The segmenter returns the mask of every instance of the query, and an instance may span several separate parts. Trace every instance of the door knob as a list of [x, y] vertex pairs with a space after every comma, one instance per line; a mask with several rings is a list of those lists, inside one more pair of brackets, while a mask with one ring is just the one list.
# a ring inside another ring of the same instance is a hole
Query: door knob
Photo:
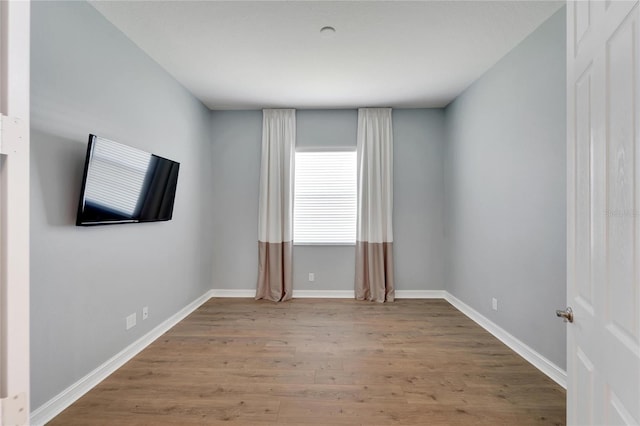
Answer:
[[564, 318], [564, 322], [567, 322], [572, 323], [573, 321], [573, 312], [571, 308], [572, 307], [568, 307], [564, 310], [557, 310], [556, 313], [557, 317], [559, 317]]

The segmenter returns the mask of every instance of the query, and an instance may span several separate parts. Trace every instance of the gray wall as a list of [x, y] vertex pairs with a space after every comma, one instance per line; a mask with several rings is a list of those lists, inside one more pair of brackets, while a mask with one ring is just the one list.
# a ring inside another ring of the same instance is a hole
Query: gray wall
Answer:
[[[257, 212], [262, 112], [258, 111], [216, 111], [211, 113], [85, 2], [35, 2], [32, 6], [32, 100], [31, 283], [32, 405], [35, 409], [211, 288], [254, 289], [257, 271]], [[395, 224], [396, 281], [399, 290], [446, 289], [564, 368], [564, 325], [553, 317], [553, 310], [565, 304], [564, 12], [558, 12], [445, 110], [394, 110]], [[87, 137], [91, 132], [182, 162], [173, 221], [168, 222], [85, 228], [74, 226]], [[347, 290], [353, 289], [353, 247], [296, 247], [294, 258], [294, 287], [298, 289]], [[355, 145], [357, 120], [356, 110], [300, 111], [297, 116], [299, 146]], [[138, 326], [125, 332], [125, 316], [138, 312]], [[142, 323], [141, 307], [150, 306], [150, 318]], [[499, 298], [499, 311], [491, 311], [491, 297]], [[308, 271], [317, 274], [315, 283], [307, 282]]]
[[421, 110], [396, 110], [393, 115], [394, 137], [394, 252], [396, 287], [400, 290], [432, 290], [445, 288], [444, 275], [444, 180], [443, 159], [446, 137], [443, 109], [423, 109]]
[[[565, 159], [565, 12], [564, 7], [540, 27], [470, 87], [446, 109], [448, 141], [445, 157], [447, 254], [446, 282], [448, 291], [561, 367], [565, 369], [565, 325], [555, 318], [554, 310], [565, 306], [565, 219]], [[491, 297], [498, 298], [498, 312], [491, 309]]]
[[213, 199], [210, 220], [212, 228], [213, 251], [212, 266], [213, 274], [212, 289], [255, 289], [257, 281], [257, 271], [258, 253], [257, 242], [259, 182], [262, 126], [262, 111], [213, 111], [211, 123], [212, 133], [212, 187]]
[[[443, 157], [445, 134], [443, 109], [394, 110], [394, 231], [397, 288], [401, 290], [443, 289], [443, 212], [444, 208]], [[213, 167], [213, 182], [214, 204], [212, 219], [214, 234], [213, 287], [223, 289], [255, 289], [257, 274], [257, 219], [262, 115], [261, 111], [214, 111], [212, 115]], [[355, 256], [353, 247], [337, 246], [294, 246], [294, 289], [309, 290], [352, 290], [354, 282]], [[297, 110], [297, 146], [356, 146], [357, 110]], [[315, 282], [308, 282], [308, 272], [315, 272]]]
[[[86, 2], [33, 2], [32, 6], [31, 137], [32, 156], [31, 219], [31, 346], [32, 408], [36, 408], [85, 375], [211, 288], [209, 205], [210, 193], [210, 112]], [[173, 220], [168, 222], [119, 225], [84, 228], [74, 226], [88, 136], [90, 132], [179, 161], [181, 165]], [[138, 326], [125, 332], [125, 317], [134, 312], [138, 313]], [[143, 306], [149, 306], [150, 318], [143, 322], [140, 315]]]

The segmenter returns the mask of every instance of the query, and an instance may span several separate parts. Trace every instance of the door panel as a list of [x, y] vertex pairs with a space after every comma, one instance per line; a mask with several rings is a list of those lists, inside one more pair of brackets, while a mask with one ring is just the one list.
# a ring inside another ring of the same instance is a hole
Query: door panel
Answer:
[[576, 277], [575, 283], [577, 288], [574, 289], [583, 308], [593, 314], [593, 289], [591, 277], [592, 243], [591, 219], [592, 215], [591, 206], [592, 150], [591, 115], [592, 93], [591, 87], [592, 83], [591, 64], [585, 71], [576, 83], [575, 91], [576, 97], [576, 132], [578, 139], [586, 142], [576, 146], [576, 176], [578, 188], [576, 195], [577, 210], [576, 217], [576, 250], [577, 254]]
[[637, 59], [635, 42], [637, 18], [632, 13], [607, 42], [606, 49], [606, 84], [608, 89], [606, 101], [607, 109], [606, 123], [607, 135], [607, 162], [606, 179], [608, 183], [606, 216], [607, 216], [608, 281], [606, 287], [606, 308], [605, 312], [607, 325], [622, 335], [626, 335], [638, 347], [638, 295], [635, 286], [637, 279], [635, 272], [636, 258], [636, 226], [637, 218], [635, 212], [636, 186], [635, 131], [637, 123], [634, 91], [629, 89], [634, 87], [634, 78], [637, 74]]
[[588, 408], [577, 413], [578, 424], [588, 425], [589, 424], [593, 424], [594, 413], [593, 412], [594, 403], [593, 405], [595, 383], [594, 378], [594, 367], [592, 362], [587, 357], [582, 350], [578, 348], [577, 353], [576, 381], [580, 389], [584, 390], [578, 396], [579, 400], [577, 406], [586, 407]]
[[577, 52], [579, 46], [590, 26], [591, 22], [591, 2], [574, 2], [575, 14], [575, 41], [576, 39], [575, 48]]
[[567, 300], [574, 309], [574, 323], [569, 325], [567, 335], [568, 357], [567, 420], [569, 424], [584, 425], [640, 424], [640, 193], [639, 111], [640, 91], [639, 12], [638, 1], [614, 1], [581, 1], [568, 3], [567, 26], [568, 171]]
[[622, 404], [616, 395], [607, 388], [607, 399], [608, 403], [606, 420], [606, 424], [611, 426], [622, 425], [626, 425], [637, 424], [630, 413], [625, 409], [624, 404]]

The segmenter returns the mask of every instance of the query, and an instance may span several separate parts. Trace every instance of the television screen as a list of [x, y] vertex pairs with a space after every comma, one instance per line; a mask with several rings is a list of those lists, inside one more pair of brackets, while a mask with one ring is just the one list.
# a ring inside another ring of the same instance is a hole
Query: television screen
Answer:
[[81, 192], [76, 223], [77, 226], [102, 225], [107, 224], [160, 221], [171, 220], [179, 168], [179, 163], [115, 142], [90, 134], [88, 146]]

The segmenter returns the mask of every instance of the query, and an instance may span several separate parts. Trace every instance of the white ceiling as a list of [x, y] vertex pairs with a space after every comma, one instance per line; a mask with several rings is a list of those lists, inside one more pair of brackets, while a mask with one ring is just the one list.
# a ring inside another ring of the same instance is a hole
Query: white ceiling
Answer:
[[[91, 1], [94, 7], [211, 109], [256, 109], [269, 107], [320, 108], [351, 108], [363, 106], [419, 107], [444, 107], [563, 5], [563, 1]], [[336, 33], [330, 38], [322, 37], [319, 29], [328, 25], [335, 27]]]

